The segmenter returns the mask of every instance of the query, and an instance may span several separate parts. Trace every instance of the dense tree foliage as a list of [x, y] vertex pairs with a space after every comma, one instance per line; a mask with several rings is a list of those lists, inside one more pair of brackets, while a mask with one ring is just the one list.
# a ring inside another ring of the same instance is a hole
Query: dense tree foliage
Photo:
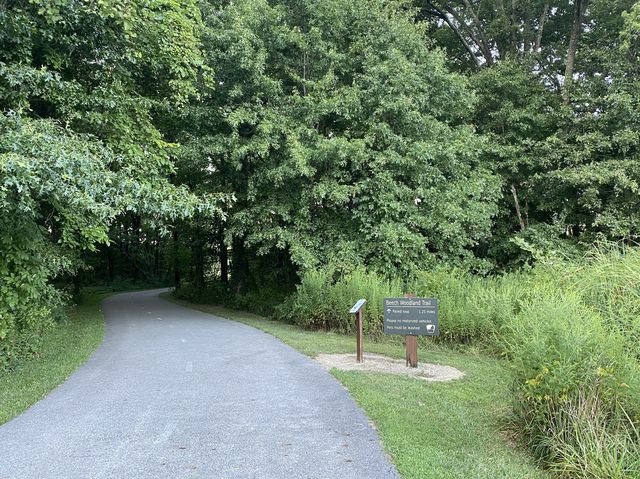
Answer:
[[220, 294], [286, 290], [296, 283], [301, 272], [328, 264], [342, 272], [363, 265], [383, 275], [407, 277], [436, 265], [456, 266], [482, 273], [500, 272], [548, 251], [572, 252], [599, 239], [634, 242], [638, 240], [640, 115], [638, 73], [640, 7], [632, 1], [579, 0], [516, 2], [496, 0], [319, 0], [287, 1], [157, 0], [149, 1], [14, 0], [0, 3], [0, 58], [2, 249], [2, 338], [16, 332], [26, 305], [58, 295], [52, 285], [90, 265], [90, 279], [169, 280], [198, 292], [214, 285]]
[[633, 24], [632, 1], [513, 2], [465, 1], [419, 1], [420, 14], [430, 20], [433, 36], [447, 51], [450, 66], [466, 72], [479, 98], [473, 121], [479, 132], [491, 138], [487, 158], [503, 179], [503, 198], [500, 215], [496, 219], [490, 256], [501, 265], [517, 259], [518, 254], [511, 240], [515, 235], [534, 247], [562, 249], [569, 243], [589, 243], [599, 239], [637, 241], [639, 232], [638, 189], [638, 58], [633, 46], [638, 39]]
[[[553, 454], [571, 450], [583, 434], [565, 425], [590, 426], [566, 407], [603, 403], [597, 417], [605, 438], [594, 454], [581, 452], [587, 466], [619, 467], [620, 459], [603, 453], [620, 443], [637, 452], [637, 380], [637, 254], [613, 252], [584, 272], [577, 261], [544, 262], [552, 255], [574, 256], [597, 241], [637, 244], [640, 233], [640, 3], [628, 0], [161, 0], [0, 0], [0, 371], [37, 351], [38, 340], [81, 281], [173, 283], [184, 298], [233, 301], [238, 306], [271, 310], [279, 302], [281, 316], [308, 326], [350, 329], [338, 305], [351, 294], [382, 296], [385, 284], [443, 298], [444, 339], [470, 342], [481, 336], [510, 343], [492, 345], [518, 364], [515, 413], [524, 437], [548, 465], [565, 464]], [[537, 275], [499, 274], [538, 260]], [[563, 469], [568, 477], [609, 477], [581, 466], [582, 475]], [[304, 276], [298, 293], [281, 302]], [[638, 464], [635, 451], [625, 464]], [[559, 268], [574, 269], [566, 279]]]
[[179, 141], [185, 145], [186, 157], [178, 164], [192, 170], [195, 158], [200, 174], [197, 185], [220, 189], [220, 181], [208, 181], [203, 177], [220, 175], [237, 197], [226, 225], [227, 235], [243, 255], [246, 248], [259, 255], [283, 255], [300, 269], [333, 260], [352, 265], [365, 263], [387, 273], [412, 270], [420, 264], [433, 264], [439, 257], [455, 262], [471, 259], [473, 246], [487, 235], [495, 209], [497, 179], [479, 159], [484, 142], [466, 123], [474, 101], [462, 77], [447, 73], [441, 52], [427, 49], [423, 32], [397, 4], [377, 1], [357, 2], [335, 0], [330, 2], [294, 2], [273, 7], [266, 2], [238, 1], [206, 18], [209, 33], [207, 49], [217, 86], [210, 99], [195, 107], [193, 123], [203, 133], [194, 137], [191, 127]]
[[3, 110], [0, 122], [0, 240], [2, 255], [0, 266], [0, 365], [32, 348], [34, 340], [61, 301], [60, 291], [52, 287], [52, 280], [73, 274], [81, 267], [80, 253], [109, 242], [109, 228], [122, 213], [141, 215], [157, 223], [180, 217], [190, 217], [198, 209], [214, 215], [218, 209], [215, 198], [195, 197], [182, 187], [171, 185], [165, 178], [172, 170], [168, 144], [154, 124], [154, 119], [177, 109], [197, 93], [196, 83], [201, 72], [201, 53], [197, 33], [201, 22], [196, 4], [185, 2], [88, 2], [62, 1], [13, 1], [0, 4], [0, 105]]

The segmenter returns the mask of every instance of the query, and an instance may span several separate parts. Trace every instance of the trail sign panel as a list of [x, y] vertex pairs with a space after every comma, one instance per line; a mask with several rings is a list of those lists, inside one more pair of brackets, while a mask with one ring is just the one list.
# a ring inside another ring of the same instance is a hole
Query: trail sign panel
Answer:
[[439, 334], [438, 319], [438, 301], [434, 298], [385, 298], [383, 303], [384, 307], [384, 333], [388, 334], [437, 336]]
[[350, 314], [354, 314], [358, 312], [366, 303], [366, 299], [359, 299], [354, 305], [349, 312]]

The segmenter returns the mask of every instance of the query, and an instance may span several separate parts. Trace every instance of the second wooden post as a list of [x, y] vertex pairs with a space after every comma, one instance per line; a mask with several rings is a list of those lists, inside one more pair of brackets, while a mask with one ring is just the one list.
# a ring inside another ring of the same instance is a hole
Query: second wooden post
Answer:
[[362, 310], [358, 310], [356, 314], [357, 341], [357, 362], [359, 363], [363, 362], [363, 329]]
[[355, 314], [356, 329], [357, 343], [357, 354], [356, 359], [358, 363], [363, 362], [363, 308], [366, 303], [366, 299], [361, 299], [355, 303], [349, 312], [351, 314]]

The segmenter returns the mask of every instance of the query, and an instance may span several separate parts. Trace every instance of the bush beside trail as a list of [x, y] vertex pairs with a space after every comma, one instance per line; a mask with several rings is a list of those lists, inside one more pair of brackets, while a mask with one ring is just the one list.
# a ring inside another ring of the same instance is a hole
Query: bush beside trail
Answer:
[[365, 319], [363, 326], [365, 334], [375, 337], [381, 335], [383, 330], [383, 310], [382, 305], [384, 297], [396, 297], [402, 295], [402, 286], [399, 280], [387, 280], [375, 274], [359, 269], [335, 279], [336, 273], [329, 269], [308, 271], [296, 292], [276, 309], [275, 318], [313, 329], [333, 330], [343, 333], [354, 332], [353, 316], [348, 313], [349, 307], [362, 297], [367, 299]]
[[595, 251], [579, 261], [543, 261], [529, 271], [485, 278], [458, 271], [419, 272], [409, 281], [390, 280], [360, 269], [343, 275], [330, 268], [308, 271], [295, 293], [277, 308], [274, 317], [308, 328], [352, 332], [353, 322], [346, 308], [360, 298], [368, 299], [364, 325], [365, 332], [373, 337], [382, 335], [382, 297], [401, 296], [404, 291], [439, 299], [441, 336], [436, 340], [454, 345], [475, 344], [509, 360], [514, 373], [512, 426], [541, 462], [562, 477], [588, 479], [617, 478], [640, 478], [640, 373], [638, 341], [640, 334], [640, 249], [627, 248], [623, 250]]

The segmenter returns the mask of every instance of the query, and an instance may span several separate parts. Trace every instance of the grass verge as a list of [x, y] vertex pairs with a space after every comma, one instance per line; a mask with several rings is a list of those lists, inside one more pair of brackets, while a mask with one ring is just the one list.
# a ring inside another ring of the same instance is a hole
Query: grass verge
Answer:
[[[431, 344], [428, 348], [420, 351], [420, 360], [453, 366], [465, 372], [465, 379], [447, 383], [429, 383], [410, 378], [374, 373], [350, 372], [332, 370], [332, 374], [345, 386], [375, 424], [385, 447], [403, 477], [407, 479], [539, 479], [550, 477], [536, 466], [528, 454], [511, 443], [502, 431], [505, 419], [510, 409], [510, 372], [502, 361], [471, 352], [464, 353]], [[219, 306], [195, 304], [174, 300], [167, 292], [163, 297], [182, 305], [244, 323], [265, 331], [312, 358], [320, 353], [352, 353], [355, 348], [354, 338], [338, 334], [303, 330], [299, 327], [271, 320], [249, 313], [231, 310]], [[365, 343], [365, 351], [383, 354], [391, 357], [404, 358], [404, 347], [396, 340], [391, 339], [383, 342]]]
[[64, 381], [76, 369], [83, 364], [102, 341], [104, 334], [104, 320], [100, 307], [101, 300], [113, 293], [98, 289], [93, 289], [84, 294], [82, 304], [71, 307], [67, 319], [55, 325], [44, 337], [42, 346], [37, 357], [23, 362], [13, 371], [0, 374], [0, 425], [16, 416], [41, 399], [53, 389]]

